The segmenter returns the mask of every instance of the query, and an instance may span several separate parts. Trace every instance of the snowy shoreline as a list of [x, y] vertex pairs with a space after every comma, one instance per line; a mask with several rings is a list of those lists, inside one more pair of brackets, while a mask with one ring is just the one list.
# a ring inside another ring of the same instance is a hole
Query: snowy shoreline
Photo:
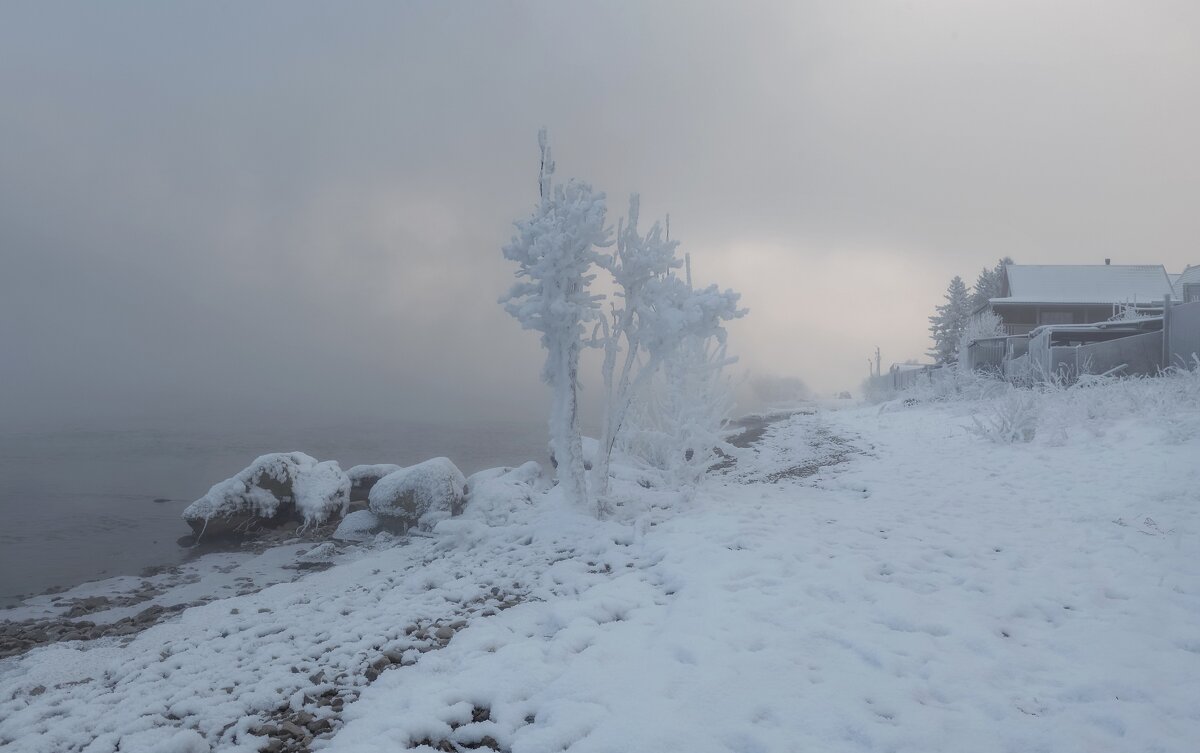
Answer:
[[[182, 610], [234, 594], [244, 593], [299, 576], [304, 570], [318, 568], [299, 559], [309, 550], [325, 542], [333, 527], [328, 526], [298, 537], [294, 529], [244, 542], [227, 542], [195, 551], [182, 563], [157, 565], [146, 569], [139, 575], [121, 575], [91, 580], [69, 587], [56, 587], [0, 609], [0, 659], [21, 654], [41, 644], [135, 634]], [[240, 568], [246, 568], [249, 575], [214, 578]], [[275, 548], [292, 556], [271, 556]]]
[[[636, 468], [615, 468], [622, 504], [603, 522], [521, 482], [495, 480], [487, 507], [443, 522], [429, 535], [333, 547], [289, 545], [229, 560], [173, 590], [179, 600], [219, 585], [222, 598], [183, 610], [136, 634], [48, 645], [0, 662], [0, 742], [28, 751], [313, 751], [492, 749], [501, 751], [730, 750], [1188, 750], [1200, 731], [1192, 699], [1200, 694], [1200, 649], [1193, 630], [1200, 605], [1196, 455], [1200, 433], [1166, 435], [1159, 419], [1124, 408], [1068, 421], [1066, 440], [1049, 432], [1028, 443], [995, 444], [974, 433], [974, 420], [1000, 404], [988, 401], [833, 407], [787, 418], [766, 428], [750, 453], [683, 499], [677, 490], [643, 486]], [[147, 602], [111, 610], [107, 617], [131, 616]], [[1179, 410], [1189, 425], [1200, 425], [1195, 406]], [[301, 560], [328, 563], [294, 571]]]
[[[0, 608], [0, 659], [18, 656], [35, 647], [56, 642], [134, 635], [181, 611], [232, 595], [245, 595], [276, 583], [296, 579], [309, 571], [332, 566], [331, 560], [305, 558], [310, 549], [327, 543], [337, 550], [347, 549], [350, 543], [330, 538], [342, 520], [338, 518], [306, 529], [293, 522], [274, 528], [265, 528], [246, 538], [216, 539], [192, 548], [182, 563], [163, 563], [146, 568], [141, 574], [98, 578], [70, 586], [53, 587]], [[734, 447], [748, 448], [758, 443], [772, 425], [800, 413], [811, 414], [812, 409], [794, 409], [746, 415], [728, 424], [729, 441]], [[232, 579], [212, 576], [246, 568], [253, 576], [236, 576]], [[716, 468], [732, 468], [734, 458], [725, 458]], [[383, 545], [391, 545], [404, 537], [384, 537]]]

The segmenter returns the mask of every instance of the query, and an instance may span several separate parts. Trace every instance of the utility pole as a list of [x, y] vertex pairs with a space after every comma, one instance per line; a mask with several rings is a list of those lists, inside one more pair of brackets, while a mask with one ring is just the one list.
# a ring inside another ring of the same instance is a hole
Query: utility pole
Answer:
[[881, 376], [881, 355], [879, 346], [877, 346], [875, 350], [875, 370], [877, 376]]

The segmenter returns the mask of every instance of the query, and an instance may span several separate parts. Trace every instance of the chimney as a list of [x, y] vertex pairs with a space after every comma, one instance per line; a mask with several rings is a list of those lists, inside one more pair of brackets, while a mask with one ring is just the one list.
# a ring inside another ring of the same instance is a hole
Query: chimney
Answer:
[[1106, 266], [1111, 264], [1111, 258], [1105, 258], [1105, 264]]

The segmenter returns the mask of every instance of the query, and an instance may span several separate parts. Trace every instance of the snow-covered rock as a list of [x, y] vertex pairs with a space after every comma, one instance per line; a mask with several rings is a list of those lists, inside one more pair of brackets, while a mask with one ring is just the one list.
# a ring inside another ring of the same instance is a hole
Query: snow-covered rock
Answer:
[[235, 477], [245, 481], [248, 485], [259, 487], [274, 494], [278, 497], [292, 496], [292, 485], [298, 473], [317, 464], [316, 459], [302, 452], [287, 452], [285, 453], [272, 453], [260, 456]]
[[300, 470], [296, 475], [293, 485], [293, 494], [296, 510], [306, 525], [325, 523], [333, 514], [345, 515], [349, 508], [351, 488], [351, 480], [342, 470], [336, 461], [331, 460], [318, 463], [310, 468]]
[[316, 459], [302, 452], [269, 453], [257, 458], [246, 468], [231, 478], [216, 484], [202, 497], [189, 505], [182, 514], [197, 536], [215, 537], [237, 533], [257, 521], [280, 522], [294, 506], [295, 484], [298, 476], [318, 465]]
[[327, 541], [321, 543], [306, 551], [302, 549], [297, 558], [296, 562], [302, 566], [309, 565], [322, 564], [331, 562], [338, 552], [337, 545], [332, 542]]
[[367, 502], [370, 490], [380, 479], [389, 474], [401, 469], [401, 466], [393, 464], [365, 464], [351, 467], [346, 472], [352, 484], [350, 502]]
[[532, 505], [534, 494], [549, 488], [550, 482], [537, 462], [531, 461], [516, 468], [497, 468], [480, 471], [467, 479], [463, 518], [478, 520], [489, 525], [500, 525], [510, 522], [516, 513]]
[[346, 515], [332, 535], [333, 539], [343, 541], [358, 542], [371, 540], [383, 527], [383, 523], [379, 517], [369, 510], [357, 510]]
[[407, 526], [417, 525], [423, 530], [429, 530], [439, 521], [460, 513], [466, 480], [460, 470], [446, 457], [437, 457], [413, 466], [395, 471], [380, 479], [372, 488], [369, 495], [369, 510], [382, 517], [401, 521]]

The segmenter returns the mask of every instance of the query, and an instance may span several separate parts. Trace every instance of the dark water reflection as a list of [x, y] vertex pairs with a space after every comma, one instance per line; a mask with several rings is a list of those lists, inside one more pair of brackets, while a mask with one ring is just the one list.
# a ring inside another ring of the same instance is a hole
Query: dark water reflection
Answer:
[[179, 430], [77, 431], [0, 434], [0, 604], [11, 603], [17, 595], [119, 574], [136, 574], [146, 567], [179, 561], [186, 553], [174, 542], [188, 531], [179, 516], [184, 507], [215, 483], [236, 473], [255, 457], [266, 452], [301, 450], [321, 460], [337, 459], [344, 468], [355, 464], [387, 462], [407, 465], [440, 455], [448, 456], [467, 474], [484, 468], [546, 459], [546, 431], [544, 423], [445, 423], [382, 422], [366, 425], [289, 428], [269, 426], [227, 432]]

